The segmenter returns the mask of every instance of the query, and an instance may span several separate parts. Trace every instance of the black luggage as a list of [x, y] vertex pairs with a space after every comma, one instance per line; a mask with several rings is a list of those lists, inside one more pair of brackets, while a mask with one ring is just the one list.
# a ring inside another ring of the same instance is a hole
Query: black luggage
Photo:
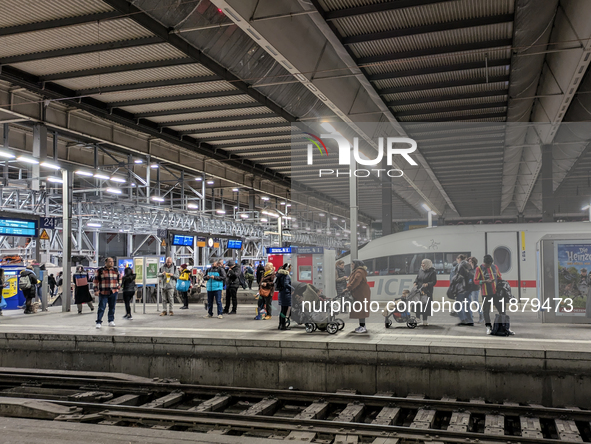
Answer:
[[510, 328], [510, 318], [508, 315], [496, 314], [492, 330], [491, 335], [502, 336], [508, 336], [512, 333], [509, 332]]

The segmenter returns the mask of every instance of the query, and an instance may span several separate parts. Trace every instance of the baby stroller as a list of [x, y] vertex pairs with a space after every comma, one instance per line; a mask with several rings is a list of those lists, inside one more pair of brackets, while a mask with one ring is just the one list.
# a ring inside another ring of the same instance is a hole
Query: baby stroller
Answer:
[[312, 299], [317, 304], [326, 300], [331, 301], [328, 299], [322, 298], [317, 291], [312, 285], [296, 282], [293, 284], [294, 288], [292, 295], [292, 304], [290, 317], [286, 319], [286, 325], [290, 324], [291, 318], [298, 324], [304, 324], [307, 333], [311, 333], [317, 330], [328, 332], [330, 334], [336, 334], [339, 330], [343, 330], [345, 323], [342, 319], [338, 318], [330, 313], [330, 309], [326, 312], [303, 312], [303, 302], [305, 294], [308, 296], [306, 300]]
[[[399, 311], [395, 303], [393, 311], [384, 312], [385, 318], [385, 327], [389, 328], [393, 325], [393, 320], [397, 323], [406, 323], [408, 328], [413, 329], [417, 326], [417, 321], [415, 317], [408, 311], [408, 305], [405, 311]], [[414, 288], [408, 295], [407, 297], [398, 298], [394, 300], [396, 302], [401, 301], [405, 301], [407, 304], [412, 301], [419, 302], [421, 298], [421, 293], [420, 289]]]

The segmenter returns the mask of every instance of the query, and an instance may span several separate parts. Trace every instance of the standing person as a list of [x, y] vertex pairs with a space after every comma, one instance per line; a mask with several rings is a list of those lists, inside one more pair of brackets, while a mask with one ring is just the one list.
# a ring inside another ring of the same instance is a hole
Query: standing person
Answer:
[[[421, 268], [418, 273], [417, 277], [414, 282], [414, 286], [420, 289], [422, 293], [426, 296], [426, 303], [421, 304], [422, 308], [422, 312], [416, 312], [415, 314], [417, 318], [417, 324], [420, 325], [421, 323], [420, 315], [422, 315], [422, 322], [423, 326], [428, 326], [428, 315], [431, 310], [431, 303], [433, 295], [433, 289], [437, 281], [436, 273], [431, 260], [427, 259], [423, 259], [421, 263]], [[421, 298], [421, 302], [423, 302], [423, 298]]]
[[178, 272], [171, 257], [167, 257], [164, 265], [160, 268], [160, 272], [158, 276], [160, 279], [163, 309], [160, 316], [167, 316], [167, 305], [168, 307], [168, 315], [173, 316], [174, 295], [176, 284], [176, 280], [178, 277]]
[[265, 270], [264, 267], [260, 261], [259, 263], [256, 270], [256, 277], [257, 285], [260, 287], [261, 280], [263, 276]]
[[53, 297], [55, 293], [56, 285], [56, 280], [53, 274], [50, 274], [48, 278], [48, 284], [50, 289], [50, 293], [51, 297]]
[[[350, 319], [358, 319], [359, 325], [354, 331], [354, 333], [368, 333], [365, 321], [369, 316], [369, 308], [371, 296], [371, 291], [367, 279], [367, 268], [362, 260], [353, 260], [353, 270], [346, 285], [346, 289], [350, 291], [354, 300], [350, 314]], [[362, 306], [361, 310], [355, 309], [356, 302], [360, 302]]]
[[[230, 260], [227, 265], [228, 265], [227, 279], [226, 288], [226, 300], [225, 307], [223, 313], [228, 314], [236, 314], [237, 306], [237, 292], [240, 285], [240, 268], [235, 262]], [[232, 311], [230, 311], [230, 303], [232, 303]]]
[[249, 290], [252, 290], [252, 286], [254, 279], [254, 271], [251, 263], [248, 263], [245, 269], [245, 276], [246, 280]]
[[478, 323], [480, 324], [484, 323], [484, 318], [482, 310], [482, 306], [479, 304], [479, 300], [480, 286], [474, 283], [474, 278], [476, 270], [478, 267], [478, 261], [476, 257], [470, 257], [467, 262], [471, 265], [470, 276], [470, 282], [469, 282], [471, 290], [470, 297], [470, 303], [475, 302], [479, 305], [479, 319]]
[[342, 260], [338, 260], [335, 265], [336, 267], [336, 290], [337, 298], [340, 298], [347, 288], [347, 281], [348, 277], [345, 271], [345, 262]]
[[31, 265], [30, 265], [20, 272], [19, 284], [19, 288], [23, 293], [26, 300], [24, 314], [32, 314], [35, 312], [32, 305], [32, 302], [36, 295], [36, 286], [38, 281], [36, 276]]
[[471, 279], [470, 272], [470, 266], [466, 260], [466, 256], [462, 254], [459, 254], [456, 259], [458, 264], [456, 268], [456, 280], [459, 275], [463, 281], [463, 290], [456, 295], [456, 300], [462, 303], [462, 307], [458, 312], [460, 322], [456, 325], [461, 326], [474, 326], [472, 314], [469, 308], [471, 290], [469, 284]]
[[183, 302], [181, 309], [188, 309], [189, 299], [189, 291], [191, 287], [191, 273], [188, 269], [186, 264], [181, 264], [181, 271], [179, 277], [177, 281], [176, 287], [180, 294]]
[[288, 311], [292, 304], [291, 300], [292, 290], [290, 273], [291, 271], [291, 264], [286, 263], [278, 270], [276, 282], [277, 282], [277, 288], [279, 292], [278, 300], [281, 310], [279, 317], [279, 323], [278, 330], [291, 330], [286, 324], [286, 320], [288, 316]]
[[207, 269], [204, 278], [207, 283], [206, 285], [208, 300], [208, 315], [204, 316], [206, 318], [213, 318], [213, 303], [215, 298], [217, 309], [217, 316], [219, 319], [223, 319], [222, 298], [222, 292], [226, 275], [220, 261], [214, 260], [211, 267]]
[[63, 294], [63, 288], [62, 290], [63, 282], [63, 271], [60, 271], [57, 276], [56, 279], [57, 295], [62, 294]]
[[126, 267], [124, 271], [124, 275], [122, 279], [122, 284], [123, 298], [125, 306], [126, 313], [123, 318], [128, 320], [132, 320], [131, 307], [131, 302], [136, 292], [136, 275], [131, 267]]
[[[491, 255], [485, 255], [481, 266], [477, 268], [475, 272], [474, 283], [480, 286], [483, 299], [483, 313], [485, 320], [486, 330], [486, 334], [489, 335], [492, 333], [492, 326], [490, 317], [491, 303], [492, 303], [500, 315], [505, 315], [504, 309], [501, 299], [497, 294], [497, 281], [503, 278], [497, 266], [493, 264], [493, 259]], [[512, 330], [507, 330], [511, 335], [515, 334]]]
[[95, 294], [99, 299], [99, 306], [97, 312], [96, 328], [99, 329], [102, 327], [102, 320], [106, 306], [108, 305], [108, 325], [115, 328], [114, 318], [115, 312], [115, 308], [121, 281], [119, 271], [113, 267], [114, 263], [113, 258], [109, 257], [105, 261], [105, 266], [97, 270], [94, 281], [94, 290]]
[[75, 303], [78, 309], [78, 314], [82, 314], [82, 304], [86, 303], [91, 310], [94, 311], [93, 299], [91, 294], [89, 288], [90, 279], [88, 274], [81, 265], [76, 268], [76, 271], [73, 277], [73, 282], [75, 285], [75, 291], [74, 295], [75, 299]]
[[274, 293], [275, 288], [274, 284], [275, 276], [275, 270], [273, 265], [269, 261], [264, 268], [265, 271], [261, 279], [259, 286], [261, 288], [266, 292], [269, 291], [268, 295], [263, 297], [266, 311], [266, 316], [262, 319], [266, 320], [270, 320], [272, 317], [272, 301]]

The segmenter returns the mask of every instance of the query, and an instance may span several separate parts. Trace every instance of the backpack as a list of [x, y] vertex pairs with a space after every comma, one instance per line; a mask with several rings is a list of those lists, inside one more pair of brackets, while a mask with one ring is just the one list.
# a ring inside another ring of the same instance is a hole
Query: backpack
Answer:
[[247, 287], [246, 281], [243, 272], [240, 272], [239, 277], [238, 275], [239, 282], [243, 289], [246, 289]]
[[63, 281], [62, 277], [58, 277], [57, 282], [56, 280], [56, 284], [59, 288], [59, 286], [62, 286], [63, 282]]
[[508, 336], [510, 335], [509, 331], [510, 327], [510, 318], [508, 315], [496, 314], [494, 324], [490, 335], [503, 336]]
[[19, 279], [19, 288], [21, 291], [26, 290], [28, 290], [32, 288], [32, 283], [30, 277], [30, 275], [23, 276], [21, 275]]

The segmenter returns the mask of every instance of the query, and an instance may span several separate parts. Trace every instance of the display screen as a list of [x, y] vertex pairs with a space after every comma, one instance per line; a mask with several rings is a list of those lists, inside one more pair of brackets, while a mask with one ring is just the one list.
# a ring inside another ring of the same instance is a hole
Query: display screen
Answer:
[[233, 239], [229, 239], [231, 240], [228, 240], [227, 247], [229, 249], [242, 249], [242, 240]]
[[0, 221], [0, 235], [16, 236], [33, 237], [37, 237], [37, 225], [36, 221], [32, 220], [14, 219], [5, 219], [1, 218]]
[[174, 235], [173, 237], [172, 245], [177, 246], [193, 246], [194, 236]]

